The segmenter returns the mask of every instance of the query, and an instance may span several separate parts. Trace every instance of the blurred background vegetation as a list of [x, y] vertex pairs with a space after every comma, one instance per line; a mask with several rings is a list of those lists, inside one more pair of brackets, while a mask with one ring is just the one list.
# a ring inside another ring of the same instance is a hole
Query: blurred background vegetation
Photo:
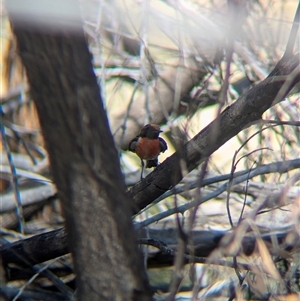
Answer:
[[[288, 39], [298, 1], [290, 0], [224, 1], [220, 0], [186, 1], [128, 1], [116, 0], [112, 1], [90, 0], [81, 2], [84, 29], [92, 56], [95, 74], [98, 78], [110, 124], [120, 156], [120, 161], [126, 184], [130, 187], [139, 181], [140, 159], [127, 151], [128, 142], [137, 135], [145, 123], [158, 123], [164, 132], [162, 136], [168, 143], [169, 149], [158, 158], [162, 162], [218, 116], [219, 112], [235, 101], [267, 76], [282, 56]], [[4, 239], [9, 242], [62, 227], [63, 219], [55, 187], [51, 180], [48, 158], [34, 105], [31, 99], [24, 69], [17, 54], [17, 46], [11, 31], [5, 10], [2, 3], [1, 69], [2, 144], [1, 169], [1, 229]], [[237, 300], [256, 298], [268, 300], [275, 294], [278, 298], [299, 298], [299, 254], [294, 250], [288, 254], [283, 250], [273, 255], [262, 246], [251, 256], [240, 255], [239, 261], [254, 266], [251, 272], [241, 272], [245, 286], [235, 289], [241, 278], [235, 269], [207, 264], [187, 265], [184, 280], [179, 291], [191, 291], [192, 283], [197, 283], [199, 295], [206, 300], [228, 300], [235, 290]], [[234, 165], [234, 171], [251, 170], [260, 166], [278, 162], [299, 159], [300, 149], [299, 126], [284, 125], [281, 121], [298, 122], [300, 118], [299, 90], [295, 89], [286, 99], [268, 110], [262, 117], [266, 120], [276, 120], [280, 124], [271, 126], [261, 123], [247, 128], [224, 145], [210, 157], [205, 177], [215, 179], [218, 175], [231, 174]], [[291, 178], [299, 175], [299, 165], [283, 172], [265, 173], [252, 177], [209, 199], [198, 207], [192, 229], [212, 231], [231, 230], [228, 207], [235, 227], [241, 215], [246, 218], [261, 202], [282, 192]], [[266, 233], [292, 233], [299, 236], [299, 206], [300, 194], [299, 181], [294, 181], [284, 196], [286, 200], [285, 205], [260, 212], [255, 219], [252, 229], [258, 237]], [[135, 224], [146, 221], [152, 217], [151, 229], [177, 228], [176, 215], [172, 214], [160, 220], [159, 213], [166, 212], [171, 208], [185, 204], [198, 197], [199, 188], [187, 185], [198, 181], [200, 171], [199, 167], [186, 176], [179, 185], [180, 192], [167, 196], [134, 217]], [[167, 291], [173, 269], [161, 267], [149, 270], [151, 282], [158, 292], [157, 298]], [[52, 270], [59, 269], [63, 276], [58, 275], [66, 284], [73, 280], [70, 258], [66, 256]], [[12, 184], [15, 180], [11, 172], [12, 161], [16, 170], [17, 184], [24, 206], [16, 204]], [[201, 196], [213, 193], [224, 183], [215, 180], [201, 190]], [[52, 287], [43, 277], [37, 279], [27, 287]], [[183, 228], [188, 225], [189, 211], [177, 216]], [[14, 287], [20, 287], [29, 280], [24, 276], [9, 283]], [[22, 234], [15, 231], [21, 221], [24, 230]], [[294, 51], [299, 52], [299, 36]], [[144, 252], [155, 253], [156, 249], [149, 248]], [[177, 299], [185, 297], [178, 293]], [[247, 295], [245, 285], [251, 294]]]

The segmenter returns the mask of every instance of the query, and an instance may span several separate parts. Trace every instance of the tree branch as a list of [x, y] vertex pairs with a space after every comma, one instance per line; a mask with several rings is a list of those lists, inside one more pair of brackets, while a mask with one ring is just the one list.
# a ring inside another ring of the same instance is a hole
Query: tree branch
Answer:
[[[56, 230], [12, 243], [1, 246], [1, 254], [2, 260], [6, 263], [8, 270], [10, 264], [13, 263], [25, 268], [69, 253], [68, 248], [65, 228]], [[170, 229], [148, 229], [148, 234], [151, 239], [156, 241], [153, 245], [161, 249], [161, 252], [155, 252], [150, 255], [148, 259], [148, 267], [171, 266], [173, 263], [178, 237], [178, 229], [168, 228]], [[207, 261], [204, 258], [208, 257], [214, 250], [218, 248], [221, 240], [229, 232], [212, 230], [210, 231], [194, 230], [191, 235], [193, 244], [188, 246], [192, 248], [194, 256], [201, 257], [202, 262]], [[262, 234], [262, 238], [267, 245], [272, 254], [283, 254], [283, 250], [287, 251], [286, 255], [300, 248], [299, 237], [292, 231], [286, 229], [283, 232], [269, 233]], [[245, 235], [241, 241], [239, 253], [249, 256], [254, 252], [256, 244], [256, 236], [250, 233]], [[145, 239], [142, 239], [145, 235], [143, 231], [139, 234], [140, 238], [139, 243], [145, 243]], [[278, 244], [274, 250], [272, 248], [272, 241], [277, 241]], [[216, 264], [225, 265], [221, 262], [216, 262]], [[190, 257], [186, 257], [187, 264]], [[163, 242], [158, 244], [157, 241]]]
[[225, 143], [253, 123], [261, 119], [262, 114], [271, 107], [284, 99], [291, 90], [300, 80], [300, 56], [297, 54], [287, 60], [285, 59], [280, 60], [272, 72], [267, 78], [238, 99], [235, 103], [225, 109], [219, 116], [192, 139], [182, 147], [180, 153], [176, 152], [168, 158], [144, 179], [132, 187], [128, 192], [129, 196], [135, 201], [135, 214], [147, 206], [154, 200], [161, 195], [172, 188], [182, 180], [181, 164], [182, 160], [186, 166], [187, 171], [190, 172]]

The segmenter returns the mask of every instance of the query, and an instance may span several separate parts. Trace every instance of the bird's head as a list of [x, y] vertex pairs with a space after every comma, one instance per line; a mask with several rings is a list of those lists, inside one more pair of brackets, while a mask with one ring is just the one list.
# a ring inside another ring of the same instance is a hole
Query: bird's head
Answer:
[[157, 139], [162, 131], [161, 131], [159, 126], [155, 124], [147, 124], [141, 129], [140, 133], [140, 137], [146, 137], [152, 139]]

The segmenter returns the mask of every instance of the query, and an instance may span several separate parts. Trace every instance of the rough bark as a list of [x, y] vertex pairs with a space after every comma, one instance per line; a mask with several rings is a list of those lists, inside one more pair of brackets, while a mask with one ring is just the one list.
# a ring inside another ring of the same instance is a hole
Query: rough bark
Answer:
[[73, 255], [78, 287], [77, 294], [78, 300], [151, 300], [146, 273], [138, 250], [131, 220], [130, 202], [125, 192], [125, 186], [120, 169], [118, 156], [109, 127], [107, 117], [101, 100], [99, 87], [91, 63], [91, 58], [78, 17], [75, 30], [58, 26], [50, 32], [41, 27], [20, 22], [16, 15], [10, 14], [11, 22], [18, 44], [18, 50], [26, 70], [32, 97], [35, 103], [50, 159], [53, 175], [63, 207], [67, 229], [69, 245]]

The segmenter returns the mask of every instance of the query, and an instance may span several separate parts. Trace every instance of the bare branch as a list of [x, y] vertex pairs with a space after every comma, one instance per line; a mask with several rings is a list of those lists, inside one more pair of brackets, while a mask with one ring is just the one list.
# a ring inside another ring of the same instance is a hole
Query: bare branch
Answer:
[[184, 145], [181, 153], [185, 156], [181, 158], [177, 152], [168, 158], [143, 180], [130, 189], [129, 194], [133, 199], [136, 205], [136, 212], [148, 205], [155, 199], [179, 183], [183, 176], [182, 175], [179, 162], [183, 158], [186, 163], [188, 171], [191, 171], [227, 141], [254, 122], [260, 120], [263, 113], [272, 106], [283, 99], [300, 79], [300, 55], [295, 55], [286, 62], [280, 61], [269, 77], [253, 88], [247, 93], [240, 97], [235, 103], [224, 110], [219, 117], [206, 127], [190, 141]]

